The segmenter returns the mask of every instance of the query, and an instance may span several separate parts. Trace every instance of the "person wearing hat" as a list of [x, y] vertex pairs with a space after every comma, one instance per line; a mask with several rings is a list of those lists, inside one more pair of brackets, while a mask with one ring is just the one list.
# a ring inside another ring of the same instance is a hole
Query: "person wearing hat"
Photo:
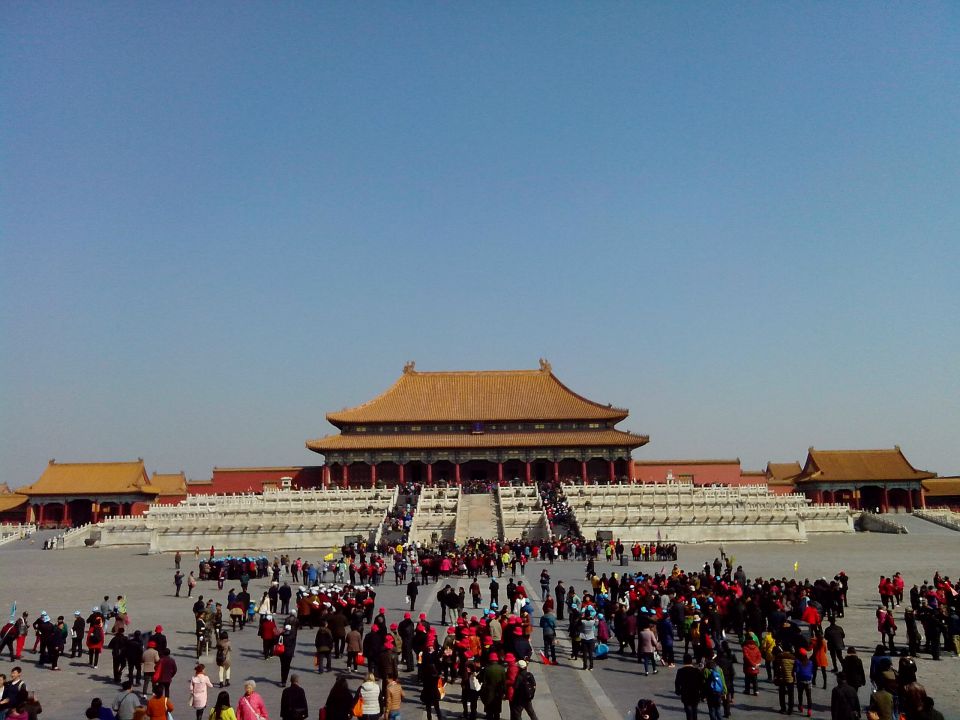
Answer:
[[262, 645], [263, 658], [266, 659], [272, 655], [273, 647], [280, 633], [275, 622], [271, 614], [264, 615], [258, 631], [258, 636], [261, 637]]
[[509, 698], [510, 716], [511, 720], [520, 720], [524, 711], [533, 720], [539, 720], [532, 704], [536, 689], [536, 680], [528, 669], [528, 662], [522, 659], [517, 662], [517, 672], [510, 687]]
[[[283, 651], [279, 654], [281, 678], [280, 679], [280, 687], [286, 687], [288, 677], [296, 649], [297, 635], [296, 629], [290, 624], [286, 624], [277, 639], [277, 645], [282, 644]], [[273, 651], [279, 653], [279, 649]]]
[[502, 703], [506, 693], [506, 669], [500, 664], [497, 652], [491, 652], [489, 656], [489, 662], [481, 673], [479, 696], [484, 708], [487, 720], [500, 720]]
[[812, 716], [812, 697], [811, 690], [815, 672], [815, 665], [806, 648], [800, 647], [798, 650], [798, 656], [794, 665], [794, 681], [796, 685], [797, 699], [797, 709], [802, 715], [804, 711], [804, 696], [806, 699], [807, 715]]

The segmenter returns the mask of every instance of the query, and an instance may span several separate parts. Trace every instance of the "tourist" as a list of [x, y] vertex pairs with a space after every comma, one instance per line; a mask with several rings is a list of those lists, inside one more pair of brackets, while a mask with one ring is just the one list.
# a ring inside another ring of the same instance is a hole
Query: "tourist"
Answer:
[[778, 689], [779, 704], [781, 713], [792, 714], [795, 702], [795, 657], [793, 653], [778, 646], [774, 650], [774, 683]]
[[551, 610], [546, 610], [540, 619], [539, 623], [542, 633], [544, 648], [542, 655], [553, 664], [557, 664], [556, 653], [556, 628], [557, 618]]
[[216, 647], [215, 662], [218, 668], [218, 672], [219, 688], [229, 687], [230, 681], [232, 658], [232, 646], [227, 631], [222, 631], [219, 636]]
[[822, 630], [818, 628], [811, 643], [810, 652], [815, 668], [815, 676], [817, 671], [821, 673], [823, 684], [823, 689], [827, 688], [827, 643]]
[[674, 686], [675, 693], [679, 696], [685, 712], [686, 720], [696, 720], [698, 713], [698, 706], [704, 694], [704, 675], [694, 664], [692, 655], [688, 653], [683, 656], [683, 665], [677, 670]]
[[798, 711], [803, 715], [804, 709], [804, 696], [806, 699], [807, 715], [812, 716], [812, 693], [811, 688], [815, 677], [816, 669], [813, 659], [808, 656], [807, 648], [799, 647], [798, 656], [794, 664], [794, 681], [796, 686], [797, 704]]
[[638, 636], [637, 654], [638, 662], [643, 664], [643, 675], [648, 676], [650, 668], [654, 674], [657, 674], [658, 670], [654, 658], [654, 653], [660, 650], [660, 644], [652, 627], [648, 626], [639, 631]]
[[722, 671], [712, 659], [706, 659], [703, 674], [703, 694], [706, 701], [710, 720], [721, 720], [721, 708], [724, 704], [724, 699], [727, 693], [727, 685]]
[[858, 655], [855, 647], [851, 646], [847, 648], [847, 654], [842, 663], [842, 670], [850, 686], [857, 691], [866, 684], [866, 677], [861, 659]]
[[100, 657], [104, 644], [104, 634], [102, 617], [97, 615], [90, 624], [87, 632], [86, 643], [88, 651], [88, 665], [94, 668], [98, 667]]
[[354, 693], [349, 689], [347, 676], [343, 674], [339, 674], [327, 696], [324, 707], [326, 714], [326, 720], [352, 720], [353, 716], [352, 710], [355, 702]]
[[154, 687], [153, 695], [147, 702], [146, 707], [148, 720], [167, 720], [167, 712], [173, 712], [174, 706], [172, 702], [164, 692], [163, 686], [156, 684]]
[[144, 649], [141, 631], [135, 631], [133, 635], [128, 638], [124, 650], [125, 662], [127, 669], [128, 678], [134, 685], [139, 686], [142, 681], [142, 666]]
[[581, 620], [579, 633], [580, 647], [583, 657], [582, 661], [583, 665], [582, 669], [592, 671], [594, 667], [594, 659], [596, 640], [596, 630], [597, 626], [596, 613], [592, 607], [588, 607]]
[[290, 677], [290, 686], [285, 688], [281, 694], [280, 715], [280, 720], [304, 720], [308, 717], [309, 712], [306, 695], [299, 683], [299, 674], [293, 673]]
[[[402, 687], [399, 682], [396, 672], [389, 676], [384, 697], [384, 711], [386, 715], [386, 720], [400, 720], [400, 712], [404, 695]], [[474, 700], [474, 709], [476, 705]]]
[[117, 720], [133, 720], [135, 710], [141, 705], [140, 697], [133, 690], [133, 683], [130, 679], [123, 682], [121, 691], [119, 692], [112, 705]]
[[268, 719], [268, 713], [262, 698], [256, 691], [256, 683], [253, 679], [249, 679], [244, 682], [244, 693], [239, 700], [236, 712], [237, 720], [264, 720]]
[[208, 720], [237, 720], [236, 715], [231, 705], [229, 694], [227, 691], [219, 691], [214, 707], [211, 710]]
[[861, 714], [861, 707], [856, 689], [849, 684], [846, 673], [842, 671], [837, 674], [837, 685], [831, 693], [831, 720], [860, 720]]
[[493, 652], [488, 655], [488, 663], [481, 673], [479, 693], [487, 720], [500, 720], [502, 703], [506, 693], [506, 669], [500, 664], [498, 654]]
[[160, 685], [165, 695], [169, 695], [172, 682], [178, 671], [177, 665], [173, 657], [169, 648], [164, 647], [160, 654], [160, 659], [157, 664], [154, 675], [154, 683]]
[[422, 684], [420, 699], [427, 711], [427, 719], [430, 720], [436, 711], [437, 720], [443, 720], [443, 714], [440, 708], [439, 703], [443, 696], [441, 690], [443, 683], [437, 654], [432, 652], [425, 652], [421, 666], [420, 677]]
[[141, 661], [141, 667], [143, 675], [143, 683], [142, 692], [145, 696], [154, 685], [154, 677], [156, 666], [160, 658], [154, 639], [147, 642], [147, 646], [142, 654]]
[[[92, 698], [90, 707], [85, 711], [85, 717], [91, 720], [115, 720], [115, 715], [111, 709], [103, 706], [101, 698]], [[166, 718], [166, 713], [161, 717]]]
[[[296, 649], [297, 633], [291, 624], [286, 624], [278, 640], [278, 645], [274, 652], [279, 652], [280, 668], [280, 686], [285, 688]], [[282, 651], [277, 650], [281, 647]]]
[[[380, 696], [380, 686], [376, 681], [376, 676], [372, 673], [368, 673], [364, 681], [360, 686], [357, 692], [357, 696], [362, 702], [362, 720], [380, 720], [380, 714], [381, 710], [379, 698]], [[430, 709], [428, 705], [427, 711], [429, 716]]]
[[207, 705], [208, 697], [208, 689], [212, 688], [213, 684], [209, 678], [205, 673], [205, 667], [202, 663], [195, 666], [195, 673], [189, 682], [190, 699], [189, 704], [196, 712], [196, 720], [203, 720], [203, 715]]
[[736, 658], [728, 642], [725, 640], [721, 642], [721, 648], [716, 656], [715, 661], [723, 676], [724, 686], [724, 692], [722, 700], [724, 717], [729, 719], [734, 696], [736, 671], [734, 666], [737, 662]]
[[744, 678], [744, 695], [758, 696], [758, 677], [762, 661], [762, 657], [754, 634], [750, 633], [742, 646]]
[[532, 705], [536, 690], [536, 681], [531, 672], [527, 669], [528, 665], [526, 661], [521, 659], [517, 664], [518, 672], [511, 686], [512, 690], [509, 694], [510, 720], [520, 720], [524, 711], [531, 720], [538, 720], [537, 715]]

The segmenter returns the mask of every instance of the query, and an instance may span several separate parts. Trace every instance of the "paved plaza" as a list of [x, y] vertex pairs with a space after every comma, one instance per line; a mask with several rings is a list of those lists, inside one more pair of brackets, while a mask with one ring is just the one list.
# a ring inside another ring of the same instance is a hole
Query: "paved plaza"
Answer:
[[[83, 548], [44, 552], [40, 537], [0, 548], [0, 605], [6, 610], [14, 601], [34, 619], [41, 610], [70, 619], [75, 609], [87, 614], [105, 596], [126, 595], [133, 629], [148, 630], [163, 624], [179, 669], [172, 694], [177, 718], [194, 717], [186, 702], [186, 685], [195, 663], [192, 600], [174, 598], [172, 555], [145, 555], [142, 550]], [[841, 625], [868, 665], [869, 654], [879, 640], [874, 614], [877, 604], [877, 577], [902, 571], [908, 586], [931, 579], [937, 569], [953, 578], [959, 569], [960, 534], [910, 517], [910, 535], [858, 534], [814, 537], [807, 543], [730, 544], [725, 549], [751, 576], [831, 578], [842, 569], [851, 577], [850, 608]], [[534, 706], [541, 720], [560, 717], [564, 720], [614, 720], [632, 716], [632, 708], [640, 696], [654, 698], [664, 718], [683, 718], [683, 710], [673, 692], [674, 669], [662, 668], [656, 676], [642, 677], [635, 661], [613, 654], [591, 673], [580, 671], [579, 665], [563, 659], [558, 667], [531, 663], [539, 683]], [[62, 657], [60, 674], [36, 667], [30, 636], [21, 665], [29, 688], [37, 692], [47, 720], [80, 719], [93, 696], [111, 704], [118, 688], [112, 681], [108, 652], [96, 670], [86, 667], [86, 662]], [[235, 707], [245, 678], [254, 678], [273, 718], [279, 718], [279, 660], [263, 660], [255, 627], [230, 635], [234, 647], [231, 698]], [[960, 660], [946, 652], [939, 663], [921, 655], [918, 675], [947, 719], [960, 717]], [[310, 704], [310, 718], [315, 718], [336, 675], [319, 675], [313, 668], [313, 631], [306, 629], [299, 636], [293, 671], [299, 673]], [[761, 680], [759, 698], [741, 695], [742, 679], [738, 677], [733, 716], [777, 716], [776, 688]], [[394, 586], [390, 571], [386, 584], [378, 588], [377, 605], [386, 607], [391, 623], [403, 617], [405, 588]], [[554, 584], [560, 577], [580, 591], [584, 588], [583, 563], [570, 561], [549, 566]], [[691, 570], [718, 555], [717, 546], [681, 546], [679, 564]], [[425, 718], [412, 678], [402, 677], [407, 696], [403, 714], [404, 720]], [[434, 585], [421, 590], [419, 611], [425, 611], [434, 625], [441, 619]], [[830, 675], [828, 690], [814, 689], [814, 717], [829, 717], [829, 694], [834, 682]], [[597, 572], [671, 569], [668, 563], [631, 563], [628, 569], [598, 562]], [[452, 686], [441, 706], [446, 714], [460, 715], [459, 688]], [[200, 583], [194, 593], [224, 601], [231, 584], [218, 593], [215, 583]], [[544, 563], [531, 562], [524, 579], [537, 595], [537, 578]], [[266, 580], [251, 581], [251, 595], [258, 598], [267, 585]], [[203, 657], [209, 676], [217, 680], [213, 654]], [[193, 553], [184, 554], [183, 570], [193, 569]], [[12, 665], [6, 656], [0, 660], [0, 671], [8, 674]], [[318, 561], [321, 552], [305, 551], [296, 555]], [[357, 687], [359, 675], [352, 675], [351, 690]], [[866, 703], [869, 692], [861, 688], [861, 702]], [[335, 669], [343, 670], [344, 659], [335, 662]], [[540, 640], [539, 630], [534, 633], [535, 650]], [[466, 587], [470, 580], [458, 580], [456, 585]]]

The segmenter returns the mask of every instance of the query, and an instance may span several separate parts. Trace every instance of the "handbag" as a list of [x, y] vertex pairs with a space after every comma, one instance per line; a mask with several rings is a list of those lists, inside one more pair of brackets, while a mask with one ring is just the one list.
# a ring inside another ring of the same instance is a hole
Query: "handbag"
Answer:
[[366, 660], [362, 652], [358, 652], [356, 656], [356, 662], [357, 666], [364, 665]]
[[438, 678], [437, 685], [438, 695], [440, 700], [444, 699], [446, 693], [445, 688], [445, 684], [443, 678]]
[[354, 704], [352, 711], [353, 717], [357, 718], [361, 718], [363, 715], [363, 701], [362, 697], [358, 692], [358, 696]]
[[281, 636], [273, 647], [272, 652], [273, 656], [278, 656], [282, 655], [285, 651], [285, 647], [282, 636]]
[[[265, 720], [265, 718], [255, 711], [246, 696], [242, 696], [241, 700], [246, 703], [248, 708], [253, 712], [256, 720]], [[173, 720], [169, 713], [168, 714], [168, 720]]]

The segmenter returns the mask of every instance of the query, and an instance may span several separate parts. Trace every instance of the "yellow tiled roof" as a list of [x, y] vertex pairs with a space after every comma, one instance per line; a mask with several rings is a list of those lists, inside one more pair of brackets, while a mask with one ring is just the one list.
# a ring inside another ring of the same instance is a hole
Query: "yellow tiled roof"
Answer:
[[627, 410], [593, 402], [573, 392], [554, 376], [549, 364], [542, 360], [540, 370], [498, 371], [421, 372], [414, 371], [412, 363], [407, 365], [399, 379], [385, 392], [367, 403], [327, 415], [328, 421], [337, 426], [347, 423], [419, 422], [459, 421], [474, 422], [533, 420], [623, 420], [628, 414]]
[[932, 478], [923, 481], [923, 485], [926, 495], [930, 497], [960, 496], [960, 477], [956, 476]]
[[408, 433], [404, 434], [335, 434], [307, 442], [305, 446], [316, 452], [343, 450], [358, 450], [462, 448], [539, 447], [572, 447], [627, 446], [634, 448], [645, 444], [649, 441], [648, 437], [617, 430], [600, 430], [596, 431], [576, 431], [461, 434]]
[[785, 463], [778, 463], [768, 462], [767, 468], [765, 473], [770, 484], [777, 485], [793, 485], [796, 477], [801, 473], [802, 469], [799, 462]]
[[18, 493], [0, 493], [0, 512], [4, 512], [15, 509], [28, 501], [28, 496]]
[[38, 481], [19, 490], [28, 496], [43, 495], [126, 494], [132, 493], [147, 494], [156, 494], [160, 492], [150, 486], [142, 460], [126, 462], [88, 463], [57, 463], [51, 460]]
[[161, 474], [154, 472], [149, 481], [149, 485], [157, 490], [160, 495], [182, 495], [186, 493], [186, 482], [185, 473], [181, 472], [179, 473]]
[[935, 477], [935, 473], [918, 470], [911, 466], [898, 446], [892, 449], [866, 450], [835, 450], [827, 451], [810, 448], [806, 462], [803, 469], [796, 479], [796, 483], [815, 482], [887, 481], [908, 480], [923, 480]]

